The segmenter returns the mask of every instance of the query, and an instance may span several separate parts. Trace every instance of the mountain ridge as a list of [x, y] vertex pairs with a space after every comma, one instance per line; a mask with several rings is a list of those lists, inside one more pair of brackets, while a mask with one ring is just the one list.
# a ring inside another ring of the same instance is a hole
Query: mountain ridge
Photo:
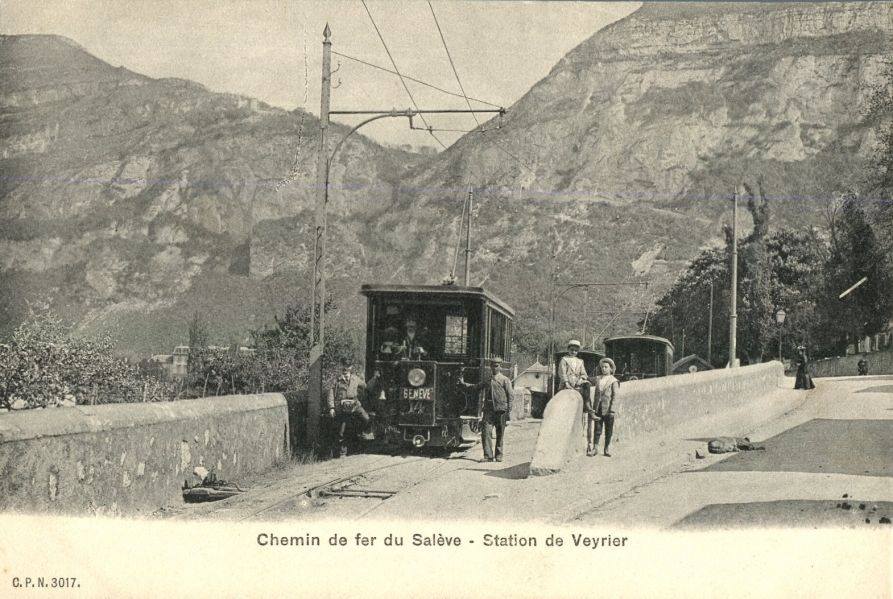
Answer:
[[[358, 331], [365, 313], [356, 291], [360, 282], [439, 283], [449, 272], [459, 235], [459, 220], [467, 188], [475, 188], [473, 284], [485, 283], [519, 310], [519, 336], [533, 339], [545, 336], [556, 281], [650, 281], [647, 294], [634, 287], [605, 288], [588, 299], [591, 322], [580, 323], [584, 294], [561, 300], [558, 331], [619, 332], [630, 329], [700, 248], [717, 242], [732, 192], [741, 181], [764, 181], [777, 225], [817, 225], [825, 197], [856, 179], [875, 141], [876, 124], [865, 123], [861, 113], [890, 53], [889, 4], [796, 4], [768, 7], [694, 3], [676, 8], [649, 5], [606, 27], [568, 53], [508, 111], [497, 130], [488, 123], [431, 158], [382, 147], [358, 135], [347, 142], [332, 166], [328, 274], [341, 306], [338, 319]], [[27, 310], [23, 300], [48, 292], [83, 333], [110, 327], [134, 351], [159, 351], [184, 339], [187, 320], [195, 310], [219, 315], [219, 342], [269, 321], [285, 304], [307, 298], [318, 120], [310, 114], [277, 110], [250, 98], [213, 92], [191, 83], [113, 75], [109, 64], [97, 82], [0, 91], [0, 131], [4, 177], [0, 193], [0, 283], [19, 292], [0, 298], [0, 318], [10, 328]], [[0, 42], [0, 65], [22, 66]], [[333, 123], [334, 139], [348, 130]]]

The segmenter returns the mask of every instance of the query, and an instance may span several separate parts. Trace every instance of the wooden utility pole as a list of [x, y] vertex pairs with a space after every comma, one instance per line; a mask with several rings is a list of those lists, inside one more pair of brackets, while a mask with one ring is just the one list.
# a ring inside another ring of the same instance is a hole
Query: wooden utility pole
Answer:
[[470, 279], [470, 266], [471, 244], [471, 228], [473, 199], [473, 188], [468, 191], [467, 202], [468, 205], [467, 210], [466, 235], [466, 247], [464, 251], [465, 257], [463, 286], [468, 286]]
[[583, 310], [583, 318], [582, 320], [583, 324], [581, 334], [581, 349], [584, 349], [586, 346], [586, 332], [588, 325], [588, 315], [587, 315], [589, 300], [589, 289], [588, 286], [585, 290], [585, 296]]
[[712, 333], [713, 319], [714, 283], [711, 278], [710, 285], [709, 316], [708, 317], [708, 330], [707, 353], [707, 360], [712, 366]]
[[322, 405], [323, 389], [323, 375], [322, 362], [325, 339], [325, 248], [327, 219], [326, 208], [328, 193], [328, 135], [331, 84], [331, 31], [327, 23], [324, 30], [321, 92], [320, 131], [317, 170], [317, 197], [315, 213], [315, 225], [312, 302], [311, 307], [311, 348], [309, 357], [310, 375], [306, 433], [308, 443], [312, 446], [319, 440], [319, 419]]
[[736, 368], [736, 342], [737, 320], [737, 211], [739, 186], [733, 194], [733, 210], [731, 272], [730, 309], [729, 361], [730, 368]]

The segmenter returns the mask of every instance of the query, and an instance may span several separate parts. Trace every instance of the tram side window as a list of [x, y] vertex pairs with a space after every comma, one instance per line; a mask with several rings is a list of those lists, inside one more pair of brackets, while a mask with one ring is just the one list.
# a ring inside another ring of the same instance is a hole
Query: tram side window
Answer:
[[507, 319], [504, 315], [492, 310], [490, 312], [490, 319], [489, 358], [503, 360], [507, 358], [506, 345]]
[[447, 355], [466, 355], [468, 343], [468, 323], [465, 315], [456, 313], [447, 313], [445, 321], [445, 346], [444, 353]]

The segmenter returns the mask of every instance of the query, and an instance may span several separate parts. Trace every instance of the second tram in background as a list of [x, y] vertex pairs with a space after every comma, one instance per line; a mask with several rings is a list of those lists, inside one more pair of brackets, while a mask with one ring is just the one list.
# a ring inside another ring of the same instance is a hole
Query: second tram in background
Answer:
[[619, 380], [626, 381], [667, 376], [672, 374], [674, 347], [668, 339], [661, 337], [646, 335], [630, 335], [607, 338], [604, 342], [606, 356], [614, 361], [616, 368], [616, 375]]
[[513, 367], [510, 353], [514, 312], [510, 307], [482, 288], [453, 286], [362, 285], [361, 292], [367, 298], [366, 369], [367, 381], [378, 370], [381, 374], [382, 397], [376, 398], [376, 435], [383, 433], [389, 442], [419, 447], [428, 446], [453, 448], [474, 442], [479, 431], [482, 408], [480, 391], [459, 386], [458, 380], [476, 384], [489, 374], [488, 362], [495, 359], [505, 373]]

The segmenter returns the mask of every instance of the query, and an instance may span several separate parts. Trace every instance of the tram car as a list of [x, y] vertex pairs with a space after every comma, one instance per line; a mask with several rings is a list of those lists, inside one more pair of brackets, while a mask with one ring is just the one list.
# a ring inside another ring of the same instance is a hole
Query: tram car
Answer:
[[626, 381], [667, 376], [672, 374], [672, 370], [674, 349], [672, 344], [667, 338], [645, 335], [630, 335], [609, 338], [604, 341], [606, 355], [614, 361], [616, 368], [615, 376], [622, 381]]
[[367, 298], [366, 379], [370, 379], [377, 370], [381, 376], [381, 393], [376, 411], [376, 437], [382, 434], [390, 444], [430, 447], [457, 448], [474, 442], [479, 431], [482, 414], [482, 391], [459, 384], [460, 380], [469, 383], [479, 383], [489, 377], [491, 359], [497, 361], [505, 375], [512, 369], [511, 349], [514, 312], [509, 306], [482, 288], [454, 286], [363, 285], [360, 293]]

